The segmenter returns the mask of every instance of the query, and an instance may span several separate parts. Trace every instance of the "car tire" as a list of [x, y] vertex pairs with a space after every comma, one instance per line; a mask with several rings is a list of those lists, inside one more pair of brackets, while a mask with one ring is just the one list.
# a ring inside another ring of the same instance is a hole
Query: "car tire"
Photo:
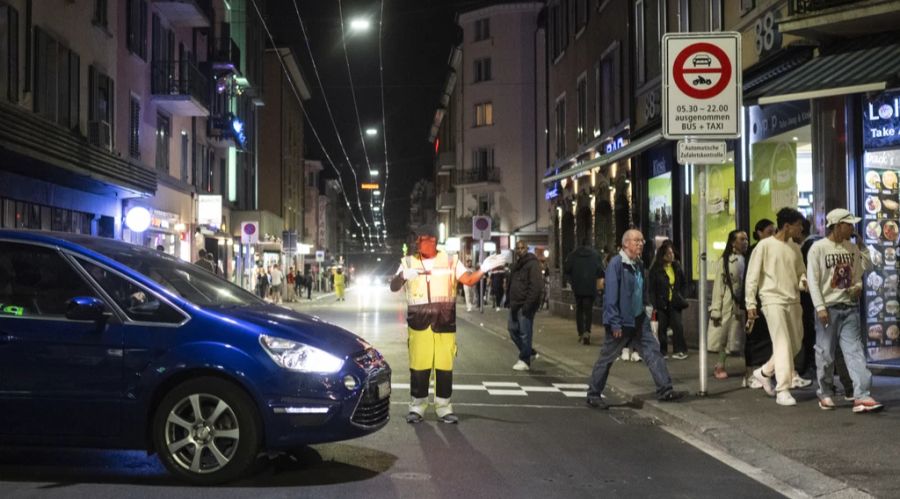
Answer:
[[178, 385], [164, 396], [153, 418], [152, 441], [161, 461], [172, 474], [185, 481], [195, 485], [213, 485], [236, 480], [245, 476], [253, 469], [262, 445], [262, 429], [256, 406], [251, 398], [238, 386], [228, 381], [213, 377], [203, 377], [190, 380]]

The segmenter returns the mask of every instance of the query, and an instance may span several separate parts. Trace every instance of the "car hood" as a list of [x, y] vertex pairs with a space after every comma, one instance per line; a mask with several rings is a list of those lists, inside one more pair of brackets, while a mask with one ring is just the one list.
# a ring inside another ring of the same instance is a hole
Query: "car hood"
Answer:
[[339, 356], [348, 356], [365, 350], [371, 347], [365, 340], [347, 330], [316, 317], [273, 305], [245, 307], [224, 310], [220, 312], [234, 319], [260, 327], [269, 335], [301, 342]]

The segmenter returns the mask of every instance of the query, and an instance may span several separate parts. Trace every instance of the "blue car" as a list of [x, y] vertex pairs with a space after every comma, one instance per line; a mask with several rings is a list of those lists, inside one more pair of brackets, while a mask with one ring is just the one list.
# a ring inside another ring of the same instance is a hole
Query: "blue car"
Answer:
[[360, 337], [327, 322], [268, 303], [197, 266], [153, 250], [113, 240], [80, 235], [0, 229], [0, 442], [7, 444], [143, 449], [156, 453], [171, 473], [194, 484], [216, 484], [245, 476], [263, 453], [295, 450], [308, 444], [351, 439], [377, 431], [388, 423], [392, 370], [379, 352]]

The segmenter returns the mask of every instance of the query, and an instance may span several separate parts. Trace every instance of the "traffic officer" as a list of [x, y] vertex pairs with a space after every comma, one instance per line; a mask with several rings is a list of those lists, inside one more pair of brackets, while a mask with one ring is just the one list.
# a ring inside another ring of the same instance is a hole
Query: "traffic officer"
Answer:
[[453, 360], [457, 351], [455, 338], [456, 326], [456, 300], [457, 282], [470, 286], [476, 284], [486, 271], [503, 264], [503, 257], [499, 255], [488, 257], [477, 271], [469, 271], [456, 255], [450, 255], [437, 249], [437, 233], [432, 226], [425, 226], [416, 231], [416, 254], [404, 257], [390, 287], [395, 293], [405, 286], [408, 307], [407, 320], [410, 375], [411, 402], [406, 420], [409, 424], [422, 422], [428, 403], [428, 390], [432, 370], [435, 378], [435, 411], [440, 421], [447, 423], [459, 423], [451, 405]]

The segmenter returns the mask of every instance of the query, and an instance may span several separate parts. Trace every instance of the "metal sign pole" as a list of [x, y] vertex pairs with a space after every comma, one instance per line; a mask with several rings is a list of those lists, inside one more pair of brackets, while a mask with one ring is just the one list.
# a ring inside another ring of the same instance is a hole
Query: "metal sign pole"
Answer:
[[698, 312], [699, 328], [699, 379], [700, 383], [699, 396], [707, 396], [707, 286], [707, 202], [708, 178], [706, 165], [693, 165], [698, 170], [698, 199], [699, 211], [698, 215], [699, 227], [699, 277], [698, 281], [699, 289], [699, 308]]
[[[479, 280], [478, 287], [479, 285], [479, 290], [477, 298], [479, 302], [479, 310], [483, 315], [484, 311], [483, 303], [484, 305], [484, 275]], [[479, 266], [482, 262], [484, 257], [484, 239], [479, 239], [478, 257], [477, 259]]]

